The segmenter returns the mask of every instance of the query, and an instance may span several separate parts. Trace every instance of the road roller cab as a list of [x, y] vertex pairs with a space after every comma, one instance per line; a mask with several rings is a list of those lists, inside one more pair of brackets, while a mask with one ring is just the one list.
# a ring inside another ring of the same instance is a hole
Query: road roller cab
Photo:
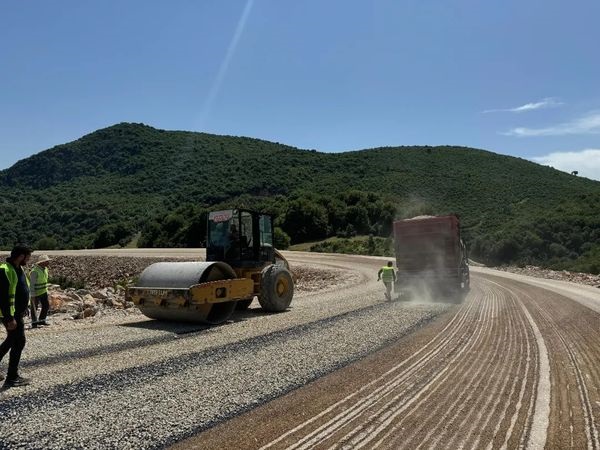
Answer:
[[273, 220], [271, 215], [247, 210], [234, 209], [210, 212], [208, 216], [206, 251], [207, 252], [206, 261], [221, 261], [226, 262], [234, 268], [250, 268], [261, 267], [267, 264], [276, 262], [273, 241]]
[[126, 295], [146, 316], [157, 319], [216, 324], [227, 321], [235, 309], [246, 309], [257, 296], [262, 309], [268, 312], [279, 312], [288, 309], [293, 296], [294, 282], [287, 261], [273, 246], [273, 219], [271, 215], [247, 210], [232, 209], [211, 212], [208, 217], [205, 262], [169, 262], [152, 264], [144, 270], [135, 286], [128, 288]]

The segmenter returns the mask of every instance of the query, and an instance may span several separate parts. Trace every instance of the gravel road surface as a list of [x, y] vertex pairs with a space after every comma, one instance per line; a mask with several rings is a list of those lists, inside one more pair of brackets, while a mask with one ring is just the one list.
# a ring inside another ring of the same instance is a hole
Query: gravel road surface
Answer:
[[[139, 317], [125, 318], [118, 323], [97, 323], [76, 329], [42, 329], [29, 332], [27, 346], [22, 363], [22, 372], [35, 381], [31, 386], [11, 389], [0, 394], [0, 448], [162, 448], [288, 392], [385, 346], [451, 308], [443, 304], [405, 304], [384, 302], [382, 283], [376, 283], [376, 272], [381, 263], [376, 259], [290, 253], [290, 262], [343, 270], [343, 279], [337, 285], [319, 292], [306, 292], [295, 297], [292, 310], [279, 314], [265, 314], [254, 304], [247, 312], [236, 314], [232, 322], [212, 328], [191, 325], [162, 323]], [[180, 253], [175, 249], [172, 256], [191, 256], [189, 251]], [[22, 423], [28, 424], [27, 432], [23, 432]]]
[[[30, 333], [22, 366], [24, 374], [34, 379], [33, 385], [0, 393], [0, 448], [163, 448], [172, 444], [179, 448], [517, 448], [600, 448], [596, 418], [600, 416], [600, 316], [592, 306], [600, 304], [600, 292], [586, 291], [583, 297], [575, 284], [537, 285], [527, 277], [482, 269], [474, 270], [472, 291], [459, 306], [422, 300], [384, 302], [382, 285], [376, 282], [376, 271], [382, 264], [382, 258], [294, 253], [286, 254], [292, 263], [344, 270], [344, 280], [329, 289], [297, 295], [289, 312], [265, 315], [255, 305], [226, 325], [211, 328], [161, 323], [136, 317], [117, 323], [99, 323], [81, 329], [37, 330]], [[189, 257], [195, 254], [189, 250], [155, 251], [151, 256]], [[144, 251], [128, 250], [136, 257]]]
[[258, 448], [262, 449], [353, 448], [436, 448], [508, 448], [599, 449], [598, 420], [600, 413], [600, 316], [591, 306], [600, 304], [600, 293], [566, 282], [550, 282], [483, 269], [475, 269], [471, 293], [461, 306], [391, 345], [299, 389], [178, 444], [173, 448]]

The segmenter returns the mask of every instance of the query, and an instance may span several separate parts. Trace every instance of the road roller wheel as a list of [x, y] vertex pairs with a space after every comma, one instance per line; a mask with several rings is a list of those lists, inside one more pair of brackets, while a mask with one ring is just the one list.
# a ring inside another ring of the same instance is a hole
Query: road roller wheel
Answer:
[[240, 300], [238, 301], [236, 306], [236, 310], [240, 311], [244, 311], [248, 309], [253, 300], [254, 299], [249, 299], [245, 300]]
[[289, 306], [292, 300], [294, 288], [293, 280], [289, 271], [284, 266], [276, 265], [271, 265], [262, 270], [261, 287], [261, 294], [259, 298], [259, 302], [264, 310], [270, 312], [280, 312], [286, 310]]

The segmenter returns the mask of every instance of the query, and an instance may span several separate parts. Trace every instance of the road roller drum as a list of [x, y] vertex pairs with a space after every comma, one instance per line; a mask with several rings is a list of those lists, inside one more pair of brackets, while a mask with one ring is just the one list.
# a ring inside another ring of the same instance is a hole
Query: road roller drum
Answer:
[[236, 279], [236, 273], [228, 264], [220, 262], [167, 262], [152, 264], [143, 271], [136, 286], [128, 289], [128, 295], [144, 315], [153, 319], [215, 324], [228, 320], [235, 309], [236, 301], [245, 298], [252, 297], [253, 284], [251, 280], [243, 279]]

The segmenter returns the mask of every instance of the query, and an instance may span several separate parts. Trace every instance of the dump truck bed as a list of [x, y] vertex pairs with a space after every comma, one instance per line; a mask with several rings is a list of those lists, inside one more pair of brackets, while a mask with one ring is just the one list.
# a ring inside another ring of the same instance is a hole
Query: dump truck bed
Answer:
[[460, 225], [457, 216], [422, 216], [394, 222], [394, 240], [398, 283], [401, 285], [411, 281], [421, 281], [434, 282], [439, 284], [458, 285], [466, 264], [466, 251], [460, 237]]

